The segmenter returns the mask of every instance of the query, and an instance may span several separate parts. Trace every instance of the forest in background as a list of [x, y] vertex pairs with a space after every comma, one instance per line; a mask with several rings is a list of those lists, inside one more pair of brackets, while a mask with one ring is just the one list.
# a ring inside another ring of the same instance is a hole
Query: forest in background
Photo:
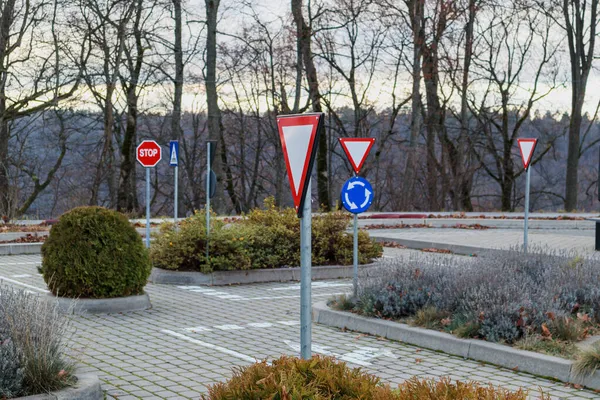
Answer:
[[[50, 218], [78, 205], [103, 205], [137, 216], [144, 207], [144, 170], [135, 160], [135, 148], [142, 139], [156, 139], [168, 153], [168, 140], [180, 140], [180, 215], [205, 206], [206, 139], [218, 141], [215, 169], [219, 178], [214, 206], [219, 213], [243, 213], [272, 195], [280, 206], [292, 203], [275, 121], [277, 115], [307, 112], [324, 112], [326, 121], [313, 174], [313, 207], [337, 208], [340, 188], [352, 171], [337, 141], [341, 137], [373, 137], [377, 139], [362, 173], [373, 185], [376, 194], [371, 210], [480, 211], [523, 209], [524, 174], [516, 138], [533, 137], [539, 140], [532, 168], [532, 210], [596, 210], [600, 125], [597, 120], [598, 105], [586, 103], [587, 82], [594, 70], [598, 0], [512, 0], [501, 2], [494, 0], [290, 0], [281, 15], [266, 13], [260, 2], [205, 0], [202, 4], [177, 0], [7, 0], [0, 5], [0, 191], [0, 215]], [[151, 175], [153, 215], [171, 215], [173, 207], [173, 171], [165, 157]], [[571, 93], [571, 108], [553, 107], [551, 97], [566, 87]]]

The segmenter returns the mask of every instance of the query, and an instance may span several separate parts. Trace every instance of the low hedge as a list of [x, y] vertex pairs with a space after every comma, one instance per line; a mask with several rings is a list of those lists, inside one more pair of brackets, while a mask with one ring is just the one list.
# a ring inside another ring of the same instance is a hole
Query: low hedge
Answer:
[[151, 270], [148, 253], [139, 234], [124, 215], [115, 211], [100, 207], [78, 207], [62, 215], [57, 223], [53, 225], [48, 238], [42, 246], [42, 263], [41, 272], [52, 293], [63, 297], [110, 298], [142, 294]]
[[[151, 259], [155, 267], [172, 270], [198, 271], [208, 273], [213, 271], [276, 268], [288, 266], [298, 266], [300, 262], [300, 224], [294, 209], [278, 209], [271, 200], [267, 200], [264, 209], [255, 209], [243, 218], [230, 223], [212, 218], [209, 242], [209, 251], [210, 255], [208, 263], [206, 257], [206, 221], [204, 212], [198, 212], [181, 222], [178, 230], [171, 224], [162, 224], [160, 233], [151, 245]], [[346, 232], [350, 221], [350, 215], [342, 212], [334, 212], [312, 217], [312, 265], [348, 265], [352, 263], [352, 252], [353, 240], [352, 235]], [[359, 263], [365, 264], [382, 255], [382, 246], [369, 238], [368, 233], [359, 231]]]
[[524, 340], [539, 337], [547, 340], [554, 339], [572, 343], [598, 331], [600, 319], [600, 270], [595, 260], [576, 257], [566, 254], [521, 253], [516, 251], [508, 253], [483, 254], [476, 258], [454, 257], [438, 257], [417, 255], [410, 259], [396, 259], [390, 262], [378, 277], [361, 280], [357, 298], [338, 300], [338, 308], [349, 309], [364, 315], [388, 319], [403, 320], [432, 329], [442, 330], [464, 337], [477, 338], [521, 346], [531, 346]]
[[482, 385], [472, 382], [452, 382], [448, 377], [437, 380], [424, 380], [414, 377], [393, 390], [389, 385], [383, 385], [378, 378], [359, 369], [351, 369], [344, 363], [329, 357], [315, 356], [310, 361], [287, 356], [283, 356], [270, 364], [265, 361], [259, 362], [249, 366], [236, 368], [232, 378], [228, 381], [208, 386], [208, 395], [202, 395], [202, 400], [254, 399], [289, 399], [350, 400], [360, 399], [367, 400], [409, 400], [422, 399], [455, 400], [475, 399], [482, 400], [526, 400], [527, 392], [520, 390], [513, 392], [488, 385]]

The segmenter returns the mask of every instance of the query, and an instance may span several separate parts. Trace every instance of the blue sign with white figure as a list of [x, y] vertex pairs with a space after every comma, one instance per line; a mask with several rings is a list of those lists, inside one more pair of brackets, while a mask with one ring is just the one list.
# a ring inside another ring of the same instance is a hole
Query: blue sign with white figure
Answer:
[[373, 190], [371, 184], [365, 179], [361, 177], [353, 177], [347, 180], [342, 189], [341, 194], [341, 199], [342, 203], [347, 210], [352, 213], [357, 214], [367, 211], [373, 200]]
[[169, 164], [171, 166], [178, 166], [179, 152], [179, 145], [178, 141], [174, 140], [169, 142], [171, 143], [169, 145], [170, 149]]

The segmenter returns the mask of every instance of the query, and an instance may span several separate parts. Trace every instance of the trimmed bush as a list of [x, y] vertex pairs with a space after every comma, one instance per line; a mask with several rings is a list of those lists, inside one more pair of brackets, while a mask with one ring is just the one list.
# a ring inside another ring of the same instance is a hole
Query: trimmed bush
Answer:
[[[600, 320], [600, 270], [594, 260], [584, 260], [564, 254], [525, 254], [517, 252], [485, 255], [476, 258], [441, 257], [422, 255], [391, 261], [378, 277], [361, 280], [358, 297], [354, 302], [354, 310], [365, 315], [391, 319], [400, 319], [411, 317], [414, 322], [418, 322], [463, 336], [481, 338], [491, 341], [512, 344], [525, 336], [538, 334], [546, 337], [572, 341], [585, 338], [590, 327], [597, 327]], [[429, 310], [436, 310], [437, 316]]]
[[115, 211], [99, 207], [80, 207], [63, 214], [57, 223], [53, 225], [48, 238], [42, 247], [43, 257], [41, 271], [48, 286], [53, 294], [66, 297], [99, 298], [110, 298], [142, 294], [151, 270], [148, 254], [139, 235], [125, 216]]
[[[526, 400], [527, 392], [520, 390], [513, 392], [490, 385], [482, 385], [472, 382], [452, 382], [448, 377], [437, 380], [422, 380], [414, 377], [399, 386], [396, 390], [392, 390], [389, 385], [383, 385], [376, 376], [363, 372], [359, 369], [352, 369], [330, 357], [315, 356], [310, 361], [287, 356], [283, 356], [270, 364], [264, 361], [245, 367], [235, 368], [233, 376], [229, 381], [208, 386], [208, 395], [202, 395], [202, 400], [257, 399], [289, 399], [350, 400], [358, 399], [369, 400], [410, 400], [421, 399], [454, 400], [476, 399], [481, 400]], [[540, 398], [546, 399], [543, 393]]]
[[44, 393], [61, 389], [74, 383], [72, 372], [74, 368], [73, 364], [65, 358], [65, 341], [70, 331], [69, 320], [59, 312], [57, 304], [41, 297], [0, 284], [0, 398], [7, 398]]
[[[206, 258], [206, 221], [204, 212], [199, 212], [181, 222], [179, 230], [175, 230], [173, 224], [163, 224], [159, 235], [151, 248], [151, 258], [154, 266], [164, 269], [209, 272], [221, 270], [235, 270], [277, 268], [289, 266], [298, 266], [300, 262], [300, 223], [293, 208], [281, 209], [276, 207], [271, 199], [266, 199], [265, 208], [253, 210], [244, 218], [229, 224], [211, 217], [210, 239], [208, 243], [210, 255], [208, 264]], [[313, 217], [312, 232], [312, 265], [347, 265], [352, 263], [352, 235], [346, 232], [350, 221], [350, 215], [342, 212], [335, 212]], [[365, 264], [382, 255], [382, 246], [369, 238], [368, 233], [359, 231], [359, 263]]]

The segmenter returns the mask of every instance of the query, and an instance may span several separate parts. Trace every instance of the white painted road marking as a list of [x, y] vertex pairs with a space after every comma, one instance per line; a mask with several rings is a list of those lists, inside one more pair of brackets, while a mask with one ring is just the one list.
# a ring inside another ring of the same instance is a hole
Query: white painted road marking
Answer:
[[225, 324], [227, 325], [213, 326], [217, 329], [224, 330], [242, 330], [245, 328], [243, 327], [238, 325], [232, 324]]
[[187, 331], [196, 333], [203, 332], [209, 332], [214, 330], [205, 327], [199, 326], [196, 327], [187, 328], [183, 328]]
[[28, 274], [22, 274], [20, 275], [12, 275], [12, 278], [27, 278], [32, 276]]
[[[365, 347], [356, 345], [353, 346], [357, 349], [349, 353], [341, 354], [337, 354], [329, 350], [330, 346], [322, 346], [313, 343], [311, 347], [313, 352], [320, 354], [334, 357], [343, 361], [350, 362], [354, 364], [367, 367], [372, 365], [370, 361], [378, 357], [387, 357], [395, 359], [399, 358], [391, 350], [382, 348]], [[300, 351], [300, 346], [298, 343], [287, 340], [283, 340], [290, 348], [299, 353]]]
[[251, 323], [247, 324], [249, 327], [262, 328], [268, 328], [273, 326], [273, 324], [269, 323]]
[[168, 330], [162, 330], [163, 333], [182, 339], [194, 344], [217, 351], [223, 353], [227, 354], [248, 362], [253, 363], [257, 361], [257, 359], [243, 354], [226, 348], [197, 340], [189, 337], [183, 334]]
[[45, 289], [43, 289], [30, 285], [11, 279], [6, 277], [0, 276], [0, 282], [2, 281], [6, 281], [14, 284], [19, 285], [32, 289], [45, 293], [49, 293], [49, 291]]
[[239, 325], [233, 324], [217, 325], [209, 327], [202, 326], [198, 326], [186, 328], [183, 328], [184, 331], [195, 333], [212, 332], [215, 330], [223, 330], [227, 331], [232, 330], [242, 330], [250, 328], [268, 328], [272, 327], [276, 324], [287, 326], [296, 326], [300, 325], [300, 321], [296, 320], [290, 321], [277, 321], [273, 323], [262, 322], [254, 323], [250, 323]]
[[[341, 287], [349, 287], [353, 285], [349, 283], [344, 283], [322, 282], [312, 282], [311, 288], [316, 289], [322, 288]], [[268, 289], [266, 290], [271, 291], [279, 291], [296, 290], [300, 290], [300, 284], [293, 284], [285, 286]]]
[[[259, 300], [283, 299], [290, 298], [300, 298], [300, 295], [289, 295], [285, 296], [279, 296], [253, 297], [249, 298], [231, 299], [229, 300], [236, 301]], [[312, 297], [316, 297], [331, 296], [346, 294], [345, 292], [341, 292], [339, 293], [317, 294], [312, 294]]]
[[298, 320], [294, 320], [296, 321], [277, 321], [278, 324], [286, 325], [287, 326], [291, 326], [300, 325], [300, 321]]

